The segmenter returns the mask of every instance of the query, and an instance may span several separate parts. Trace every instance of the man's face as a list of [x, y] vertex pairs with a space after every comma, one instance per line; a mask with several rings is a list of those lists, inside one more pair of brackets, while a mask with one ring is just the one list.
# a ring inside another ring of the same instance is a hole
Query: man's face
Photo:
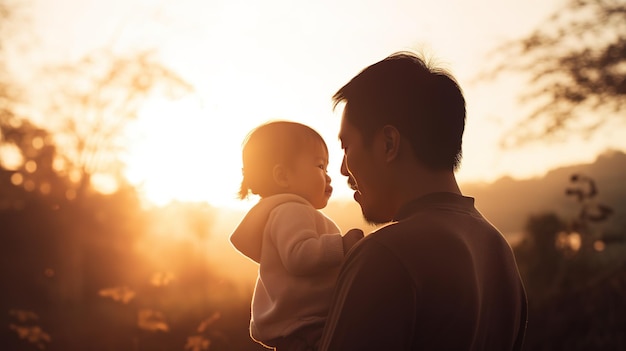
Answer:
[[361, 133], [346, 117], [349, 112], [346, 106], [343, 114], [339, 137], [344, 152], [344, 156], [341, 166], [341, 174], [348, 177], [348, 183], [355, 192], [353, 197], [359, 204], [366, 220], [375, 224], [385, 223], [391, 220], [393, 215], [389, 210], [388, 201], [390, 193], [387, 189], [388, 185], [384, 177], [386, 169], [384, 159], [384, 152], [380, 153], [380, 140], [376, 134], [372, 141], [365, 140]]

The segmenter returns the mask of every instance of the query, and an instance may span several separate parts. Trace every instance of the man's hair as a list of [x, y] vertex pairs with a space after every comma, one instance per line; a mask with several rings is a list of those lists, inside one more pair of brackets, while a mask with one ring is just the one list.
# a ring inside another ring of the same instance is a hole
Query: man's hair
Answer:
[[273, 195], [276, 190], [276, 186], [273, 177], [273, 170], [275, 165], [280, 164], [290, 166], [300, 154], [304, 148], [312, 143], [320, 143], [328, 153], [327, 145], [319, 133], [310, 127], [299, 123], [287, 121], [274, 121], [259, 126], [251, 131], [243, 141], [242, 158], [243, 163], [242, 172], [243, 177], [239, 193], [239, 199], [246, 199], [250, 193], [265, 196]]
[[436, 170], [457, 170], [460, 164], [462, 152], [462, 137], [464, 130], [466, 114], [465, 101], [462, 91], [455, 79], [446, 70], [429, 66], [424, 59], [410, 52], [397, 52], [363, 70], [333, 95], [334, 108], [343, 101], [347, 110], [345, 118], [360, 131], [368, 143], [376, 132], [385, 125], [393, 125], [398, 129], [401, 135], [409, 140], [416, 158], [427, 167]]

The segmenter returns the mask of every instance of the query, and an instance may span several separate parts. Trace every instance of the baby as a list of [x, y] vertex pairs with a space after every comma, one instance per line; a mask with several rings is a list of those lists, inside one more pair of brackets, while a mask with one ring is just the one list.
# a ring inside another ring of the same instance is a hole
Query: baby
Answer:
[[322, 137], [312, 128], [295, 122], [277, 121], [259, 126], [248, 135], [243, 145], [243, 178], [239, 195], [243, 200], [251, 193], [261, 196], [261, 200], [249, 211], [230, 237], [231, 241], [237, 250], [259, 264], [259, 272], [251, 306], [250, 334], [253, 339], [267, 347], [280, 351], [315, 350], [321, 335], [339, 268], [346, 254], [363, 236], [363, 231], [354, 228], [343, 235], [334, 222], [318, 210], [326, 206], [332, 193], [331, 180], [327, 173], [328, 159], [328, 149]]

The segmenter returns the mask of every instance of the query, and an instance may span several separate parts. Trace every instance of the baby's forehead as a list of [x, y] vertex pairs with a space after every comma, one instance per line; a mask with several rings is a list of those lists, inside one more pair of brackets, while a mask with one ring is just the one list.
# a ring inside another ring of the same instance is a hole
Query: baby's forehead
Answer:
[[328, 159], [328, 150], [326, 145], [324, 141], [318, 138], [312, 139], [314, 138], [306, 138], [309, 140], [304, 141], [304, 146], [303, 144], [302, 152], [307, 153], [307, 154], [317, 158]]

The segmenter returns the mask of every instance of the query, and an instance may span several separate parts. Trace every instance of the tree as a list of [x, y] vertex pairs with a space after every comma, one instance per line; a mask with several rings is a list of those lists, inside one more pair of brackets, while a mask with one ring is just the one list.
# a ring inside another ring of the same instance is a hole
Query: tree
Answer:
[[44, 110], [54, 124], [51, 128], [60, 152], [68, 159], [66, 172], [74, 172], [80, 178], [78, 189], [79, 194], [90, 187], [90, 176], [97, 173], [110, 175], [118, 181], [123, 167], [120, 160], [120, 154], [128, 143], [124, 138], [125, 129], [137, 116], [143, 103], [155, 93], [162, 93], [168, 98], [175, 98], [192, 91], [192, 87], [184, 79], [156, 60], [154, 52], [145, 50], [125, 55], [116, 54], [109, 50], [102, 50], [88, 54], [77, 62], [46, 68], [44, 77], [49, 84], [49, 100]]
[[[172, 70], [159, 62], [155, 51], [143, 47], [122, 53], [115, 52], [112, 40], [109, 47], [88, 53], [75, 62], [48, 65], [35, 77], [36, 81], [25, 83], [12, 74], [16, 70], [11, 64], [25, 61], [31, 41], [24, 9], [26, 3], [13, 0], [0, 0], [0, 168], [8, 146], [13, 151], [17, 148], [24, 164], [29, 163], [36, 169], [43, 168], [33, 157], [33, 146], [27, 143], [33, 140], [55, 150], [54, 161], [55, 170], [59, 175], [73, 179], [76, 195], [80, 197], [91, 187], [92, 176], [96, 174], [106, 175], [118, 185], [123, 182], [121, 154], [129, 143], [124, 139], [127, 126], [135, 119], [143, 104], [158, 93], [169, 99], [176, 98], [193, 90], [190, 84]], [[31, 72], [38, 71], [38, 67], [24, 67], [23, 63], [19, 69]], [[33, 130], [39, 130], [50, 137], [42, 138], [33, 134]], [[5, 133], [12, 133], [11, 141]], [[41, 94], [37, 96], [37, 89], [42, 89]], [[26, 97], [33, 98], [25, 102]]]
[[[22, 196], [21, 191], [27, 187], [32, 191], [39, 185], [33, 178], [32, 172], [23, 172], [26, 166], [25, 157], [44, 159], [55, 152], [44, 144], [46, 137], [46, 131], [38, 128], [19, 116], [19, 112], [22, 102], [23, 90], [13, 73], [11, 62], [12, 55], [19, 51], [25, 41], [24, 33], [28, 33], [28, 28], [24, 28], [25, 19], [22, 6], [15, 1], [5, 0], [0, 0], [0, 210], [20, 204], [16, 199]], [[23, 186], [19, 189], [12, 186], [17, 183]], [[49, 183], [43, 187], [45, 192], [49, 188]], [[29, 163], [28, 167], [32, 170], [33, 166]], [[18, 174], [13, 178], [15, 170]], [[7, 171], [7, 166], [12, 166]]]
[[572, 135], [591, 136], [601, 128], [615, 122], [623, 124], [623, 110], [626, 105], [626, 2], [622, 0], [568, 0], [564, 7], [528, 36], [523, 39], [506, 43], [495, 52], [500, 61], [490, 73], [497, 76], [506, 71], [520, 71], [530, 74], [530, 88], [520, 97], [523, 103], [534, 104], [529, 115], [504, 136], [503, 146], [518, 146], [541, 137], [545, 140], [557, 140]]
[[566, 223], [556, 214], [552, 212], [547, 212], [530, 216], [526, 221], [524, 238], [520, 244], [515, 247], [515, 254], [519, 264], [520, 273], [524, 281], [528, 294], [534, 299], [541, 300], [551, 293], [561, 282], [556, 280], [562, 267], [562, 256], [555, 244], [557, 237], [566, 227]]
[[[13, 110], [14, 103], [17, 98], [17, 90], [13, 80], [10, 74], [10, 70], [8, 67], [8, 46], [15, 41], [16, 24], [19, 10], [14, 4], [6, 0], [0, 0], [0, 119], [7, 120], [14, 115]], [[0, 142], [2, 139], [2, 134], [0, 134]]]

